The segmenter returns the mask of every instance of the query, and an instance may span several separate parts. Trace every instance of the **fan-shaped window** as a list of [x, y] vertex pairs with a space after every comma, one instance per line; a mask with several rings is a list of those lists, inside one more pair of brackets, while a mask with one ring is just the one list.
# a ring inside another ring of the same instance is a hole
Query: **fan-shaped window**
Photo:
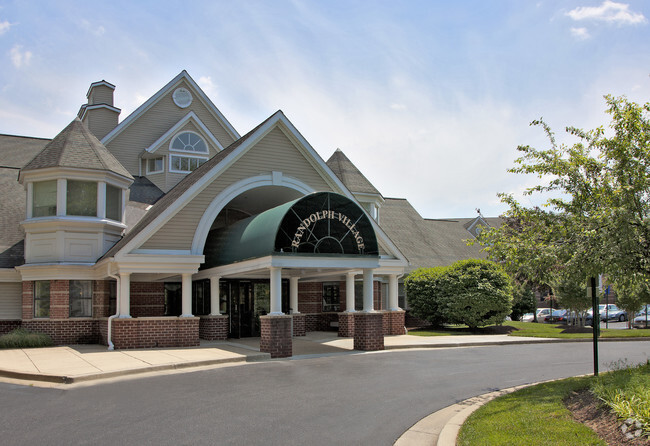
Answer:
[[172, 141], [170, 148], [171, 150], [188, 152], [199, 153], [208, 153], [208, 149], [206, 144], [204, 140], [197, 134], [193, 132], [184, 132], [176, 136]]

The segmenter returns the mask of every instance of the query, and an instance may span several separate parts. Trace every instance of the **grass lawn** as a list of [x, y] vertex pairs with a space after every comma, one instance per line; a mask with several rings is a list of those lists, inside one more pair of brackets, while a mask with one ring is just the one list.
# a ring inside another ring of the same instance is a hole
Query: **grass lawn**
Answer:
[[[650, 383], [650, 363], [639, 366], [603, 374], [598, 377], [588, 377], [574, 378], [532, 386], [496, 399], [486, 404], [471, 415], [462, 426], [458, 439], [458, 445], [492, 445], [497, 444], [520, 445], [606, 445], [591, 429], [573, 420], [570, 411], [565, 407], [564, 400], [573, 392], [588, 388], [593, 389], [596, 395], [604, 399], [608, 405], [612, 401], [619, 405], [624, 401], [639, 403], [633, 415], [637, 420], [647, 416], [650, 405], [650, 392], [646, 391]], [[618, 412], [619, 417], [624, 418], [628, 416], [626, 412]], [[603, 397], [599, 392], [604, 390], [611, 395]]]
[[[420, 336], [441, 336], [483, 334], [509, 334], [510, 336], [577, 339], [591, 339], [593, 336], [590, 326], [585, 328], [580, 332], [574, 332], [577, 330], [571, 326], [529, 322], [509, 321], [500, 326], [491, 326], [482, 328], [475, 331], [471, 331], [465, 326], [447, 326], [441, 329], [418, 329], [409, 331], [409, 335]], [[601, 329], [601, 333], [600, 338], [650, 337], [650, 330], [646, 329]]]

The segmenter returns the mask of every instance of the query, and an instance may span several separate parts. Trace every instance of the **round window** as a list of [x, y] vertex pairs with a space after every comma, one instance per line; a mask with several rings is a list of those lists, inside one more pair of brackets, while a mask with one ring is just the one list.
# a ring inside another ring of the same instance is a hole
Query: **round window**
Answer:
[[179, 88], [174, 91], [173, 95], [173, 99], [176, 105], [181, 108], [185, 108], [189, 106], [192, 102], [192, 96], [189, 90], [183, 88]]

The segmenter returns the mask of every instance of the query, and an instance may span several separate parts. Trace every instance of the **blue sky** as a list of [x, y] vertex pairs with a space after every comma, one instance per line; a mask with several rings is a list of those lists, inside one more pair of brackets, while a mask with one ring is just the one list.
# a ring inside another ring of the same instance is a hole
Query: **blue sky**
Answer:
[[122, 109], [121, 120], [185, 68], [242, 135], [280, 108], [325, 160], [339, 147], [386, 197], [407, 197], [424, 217], [435, 218], [474, 216], [476, 207], [489, 217], [506, 210], [495, 194], [506, 191], [518, 195], [538, 179], [506, 173], [516, 157], [518, 144], [546, 147], [542, 131], [527, 124], [542, 116], [564, 142], [563, 129], [567, 124], [590, 129], [606, 123], [604, 94], [624, 95], [637, 102], [650, 102], [650, 2], [597, 0], [557, 1], [277, 1], [9, 1], [0, 0], [0, 133], [52, 138], [75, 117], [91, 82], [104, 79], [116, 85], [115, 105]]

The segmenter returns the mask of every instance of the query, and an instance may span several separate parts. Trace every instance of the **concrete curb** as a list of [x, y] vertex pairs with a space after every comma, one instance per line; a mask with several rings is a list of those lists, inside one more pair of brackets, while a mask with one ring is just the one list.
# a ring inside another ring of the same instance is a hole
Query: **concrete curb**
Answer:
[[393, 445], [398, 446], [455, 446], [458, 434], [462, 425], [472, 413], [488, 402], [500, 396], [531, 386], [546, 382], [542, 381], [538, 383], [532, 383], [513, 387], [473, 397], [456, 404], [449, 406], [431, 414], [418, 422], [405, 432], [400, 437]]
[[228, 358], [167, 364], [115, 371], [111, 372], [103, 372], [74, 376], [44, 374], [20, 372], [5, 370], [0, 370], [0, 377], [20, 380], [61, 384], [71, 384], [102, 379], [107, 379], [148, 373], [175, 370], [194, 368], [230, 363], [263, 361], [270, 359], [270, 354], [266, 353], [262, 353], [256, 355], [238, 358]]

